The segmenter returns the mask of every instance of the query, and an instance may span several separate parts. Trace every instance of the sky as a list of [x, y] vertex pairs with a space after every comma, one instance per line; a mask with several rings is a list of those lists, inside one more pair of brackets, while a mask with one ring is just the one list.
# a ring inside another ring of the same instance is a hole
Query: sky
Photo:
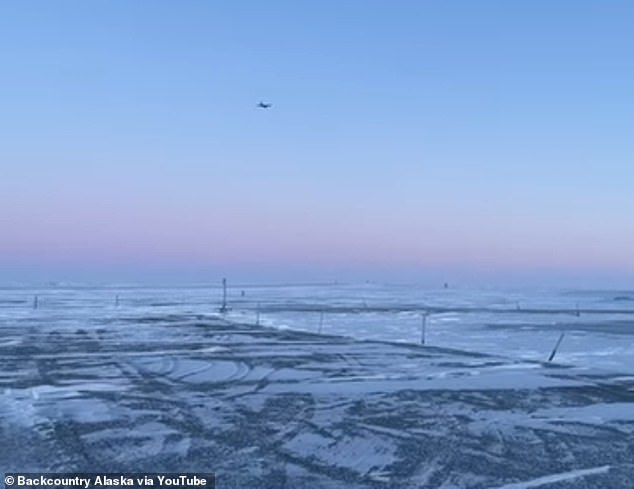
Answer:
[[[11, 280], [135, 279], [145, 277], [211, 279], [226, 275], [246, 280], [369, 280], [553, 282], [600, 284], [634, 284], [634, 91], [634, 3], [627, 1], [457, 1], [393, 0], [245, 1], [144, 0], [46, 1], [23, 0], [0, 2], [0, 275]], [[274, 104], [270, 110], [257, 109], [259, 100]]]

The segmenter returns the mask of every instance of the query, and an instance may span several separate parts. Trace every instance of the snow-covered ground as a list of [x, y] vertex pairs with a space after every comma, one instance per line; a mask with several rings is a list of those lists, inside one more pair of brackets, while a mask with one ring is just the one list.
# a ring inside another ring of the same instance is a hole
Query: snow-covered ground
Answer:
[[[580, 291], [544, 289], [511, 290], [443, 288], [431, 289], [409, 285], [387, 285], [369, 283], [348, 285], [229, 286], [227, 319], [247, 323], [255, 323], [275, 327], [348, 336], [356, 338], [412, 343], [421, 341], [421, 314], [426, 307], [436, 311], [426, 319], [425, 344], [542, 361], [548, 358], [561, 332], [567, 332], [556, 355], [556, 361], [581, 366], [634, 373], [634, 291], [612, 290]], [[79, 327], [121, 317], [142, 317], [149, 314], [206, 314], [218, 311], [223, 293], [218, 286], [180, 287], [136, 287], [128, 286], [88, 287], [52, 286], [39, 288], [27, 287], [8, 287], [0, 290], [0, 321], [12, 320], [22, 322], [54, 321], [59, 327]], [[33, 300], [38, 295], [38, 310], [33, 310]]]
[[[4, 470], [125, 471], [217, 471], [219, 487], [298, 487], [511, 488], [630, 488], [634, 475], [634, 371], [631, 353], [634, 339], [629, 292], [485, 291], [433, 290], [367, 284], [293, 287], [242, 287], [229, 289], [229, 314], [218, 314], [219, 288], [7, 288], [0, 290], [0, 465]], [[561, 331], [567, 332], [554, 363], [544, 363]], [[427, 323], [426, 347], [419, 346], [422, 311], [433, 311]]]

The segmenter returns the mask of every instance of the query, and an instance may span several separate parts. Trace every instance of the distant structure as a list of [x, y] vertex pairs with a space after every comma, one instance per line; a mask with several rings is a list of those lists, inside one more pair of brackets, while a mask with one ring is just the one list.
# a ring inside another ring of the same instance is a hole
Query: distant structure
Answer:
[[447, 282], [444, 283], [444, 288], [447, 289], [448, 289], [449, 286]]

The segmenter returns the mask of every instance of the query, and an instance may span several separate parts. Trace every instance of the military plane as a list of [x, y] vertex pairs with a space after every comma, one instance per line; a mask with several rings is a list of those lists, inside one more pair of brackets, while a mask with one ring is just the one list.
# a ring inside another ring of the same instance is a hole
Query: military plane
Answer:
[[258, 108], [267, 109], [272, 107], [272, 104], [270, 103], [265, 103], [261, 101], [260, 101], [257, 106]]

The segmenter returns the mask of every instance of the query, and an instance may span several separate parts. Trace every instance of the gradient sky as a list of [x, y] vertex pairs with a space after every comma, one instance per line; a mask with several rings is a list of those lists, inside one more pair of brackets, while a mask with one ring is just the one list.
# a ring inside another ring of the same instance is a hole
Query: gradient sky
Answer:
[[[7, 277], [67, 278], [98, 273], [113, 278], [161, 270], [166, 273], [239, 274], [245, 278], [418, 278], [495, 277], [502, 279], [634, 280], [634, 3], [630, 1], [518, 1], [330, 0], [308, 1], [21, 0], [0, 2], [0, 271]], [[268, 112], [254, 107], [260, 99], [274, 104]]]

